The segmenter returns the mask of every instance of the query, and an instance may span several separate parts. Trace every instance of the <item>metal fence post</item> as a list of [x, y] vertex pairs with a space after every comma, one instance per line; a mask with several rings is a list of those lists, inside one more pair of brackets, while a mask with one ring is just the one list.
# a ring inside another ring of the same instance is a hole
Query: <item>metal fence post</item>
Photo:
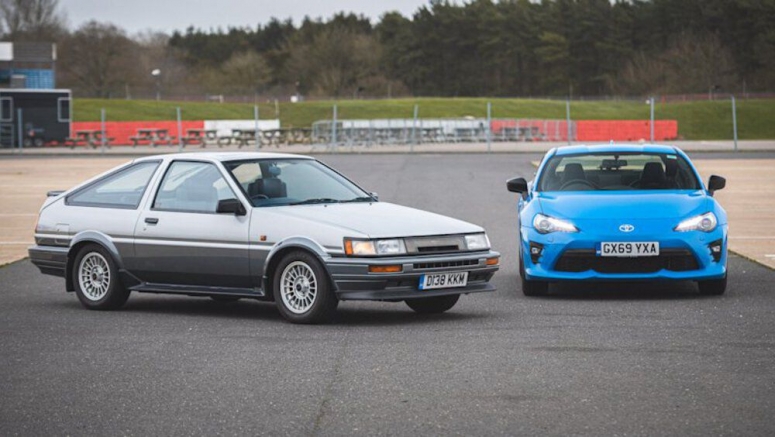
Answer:
[[256, 122], [256, 150], [261, 150], [261, 131], [259, 127], [258, 126], [258, 105], [254, 105], [253, 108], [253, 117]]
[[655, 101], [654, 97], [650, 97], [650, 140], [652, 144], [654, 143], [655, 139], [655, 118], [654, 105]]
[[106, 129], [105, 125], [106, 121], [106, 113], [105, 108], [101, 108], [101, 153], [103, 154], [105, 153], [106, 145]]
[[181, 109], [179, 106], [176, 108], [177, 118], [177, 129], [179, 150], [177, 151], [181, 152], [183, 148], [183, 135], [182, 128], [181, 113]]
[[18, 107], [17, 111], [18, 127], [18, 142], [17, 140], [19, 152], [20, 154], [23, 148], [23, 139], [24, 135], [23, 128], [22, 109]]
[[737, 128], [736, 107], [736, 101], [734, 95], [731, 98], [732, 107], [733, 125], [734, 147], [734, 152], [738, 151], [738, 132]]
[[335, 148], [337, 143], [337, 126], [338, 110], [337, 105], [334, 105], [333, 110], [333, 117], [331, 141], [331, 146]]
[[567, 141], [569, 146], [571, 143], [571, 135], [572, 137], [571, 128], [572, 130], [571, 125], [570, 104], [570, 99], [566, 99], [566, 112], [567, 134]]
[[491, 102], [487, 102], [487, 121], [486, 132], [487, 152], [490, 153], [491, 151]]
[[412, 139], [410, 147], [410, 153], [413, 153], [414, 149], [414, 146], [416, 142], [416, 128], [418, 116], [419, 107], [416, 103], [414, 106], [413, 118], [412, 133]]

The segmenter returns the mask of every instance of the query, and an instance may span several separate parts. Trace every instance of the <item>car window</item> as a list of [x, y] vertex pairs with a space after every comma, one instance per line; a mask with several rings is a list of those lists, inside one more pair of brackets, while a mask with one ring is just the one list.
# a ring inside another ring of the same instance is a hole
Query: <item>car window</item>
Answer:
[[151, 161], [132, 165], [95, 182], [67, 197], [66, 201], [67, 205], [136, 209], [146, 189], [149, 182], [159, 165], [159, 161]]
[[237, 198], [216, 166], [210, 163], [185, 161], [175, 161], [169, 167], [165, 174], [156, 196], [152, 208], [158, 210], [205, 213], [216, 213], [219, 200]]
[[338, 173], [315, 160], [291, 158], [287, 159], [264, 159], [247, 161], [229, 162], [224, 164], [242, 188], [254, 206], [270, 206], [289, 205], [301, 203], [320, 203], [368, 200], [373, 200], [368, 194]]
[[697, 190], [701, 186], [688, 162], [681, 156], [674, 154], [650, 153], [623, 153], [621, 154], [597, 154], [563, 155], [552, 157], [544, 166], [537, 185], [539, 191], [583, 191], [606, 190], [661, 190], [676, 189]]

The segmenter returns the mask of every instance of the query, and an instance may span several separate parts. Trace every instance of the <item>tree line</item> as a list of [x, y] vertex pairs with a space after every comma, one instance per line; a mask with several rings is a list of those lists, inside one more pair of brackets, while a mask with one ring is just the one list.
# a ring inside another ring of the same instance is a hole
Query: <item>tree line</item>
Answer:
[[[154, 32], [130, 36], [117, 25], [92, 21], [70, 31], [55, 14], [28, 13], [28, 17], [48, 17], [43, 26], [24, 25], [24, 14], [14, 13], [14, 5], [41, 5], [58, 10], [57, 0], [0, 0], [5, 40], [50, 38], [59, 44], [58, 85], [72, 88], [81, 96], [122, 97], [140, 93], [241, 95], [329, 97], [344, 98], [418, 96], [550, 96], [655, 95], [718, 92], [773, 91], [775, 84], [775, 0], [473, 0], [460, 3], [441, 0], [432, 0], [409, 17], [389, 11], [373, 24], [367, 17], [339, 13], [326, 20], [306, 18], [299, 24], [274, 18], [253, 28], [238, 27], [204, 30], [191, 27], [168, 35]], [[161, 73], [153, 77], [149, 72], [158, 69]]]

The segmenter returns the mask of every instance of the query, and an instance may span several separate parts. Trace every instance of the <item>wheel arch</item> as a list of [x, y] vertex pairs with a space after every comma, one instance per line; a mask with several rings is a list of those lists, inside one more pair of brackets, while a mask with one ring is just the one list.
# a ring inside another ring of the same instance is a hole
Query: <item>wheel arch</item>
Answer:
[[305, 251], [315, 256], [322, 266], [327, 276], [330, 285], [335, 292], [336, 285], [325, 261], [331, 257], [320, 244], [306, 237], [292, 237], [278, 243], [270, 252], [267, 256], [264, 266], [262, 280], [263, 287], [268, 297], [273, 300], [272, 290], [275, 271], [278, 265], [285, 255], [296, 250]]
[[66, 291], [75, 291], [72, 275], [75, 259], [79, 251], [85, 246], [89, 244], [96, 244], [107, 250], [116, 266], [119, 271], [123, 270], [123, 263], [119, 253], [115, 245], [110, 238], [110, 237], [103, 233], [95, 231], [85, 231], [75, 235], [70, 244], [70, 248], [68, 252], [67, 261], [65, 272]]

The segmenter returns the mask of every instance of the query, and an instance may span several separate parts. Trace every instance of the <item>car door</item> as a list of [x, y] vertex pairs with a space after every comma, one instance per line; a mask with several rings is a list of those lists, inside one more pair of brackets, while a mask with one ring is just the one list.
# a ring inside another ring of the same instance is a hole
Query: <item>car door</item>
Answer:
[[185, 160], [172, 160], [157, 187], [155, 194], [142, 211], [134, 232], [136, 260], [133, 272], [145, 282], [162, 284], [219, 287], [250, 288], [248, 235], [251, 212], [249, 208], [246, 215], [216, 212], [219, 200], [237, 198], [218, 166], [212, 162]]

